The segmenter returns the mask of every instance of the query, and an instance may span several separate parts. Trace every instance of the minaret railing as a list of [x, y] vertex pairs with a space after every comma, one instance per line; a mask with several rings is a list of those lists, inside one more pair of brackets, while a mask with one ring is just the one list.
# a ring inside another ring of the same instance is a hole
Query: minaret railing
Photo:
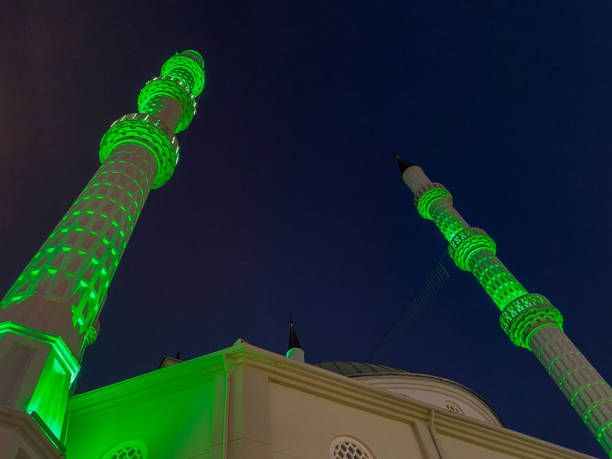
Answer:
[[205, 81], [203, 58], [197, 51], [188, 50], [169, 58], [162, 67], [161, 75], [149, 81], [141, 91], [138, 100], [138, 112], [125, 115], [114, 122], [102, 137], [99, 153], [101, 166], [0, 302], [0, 403], [3, 407], [33, 414], [38, 423], [42, 422], [55, 444], [60, 444], [64, 437], [66, 404], [70, 386], [75, 380], [85, 347], [95, 341], [98, 334], [98, 319], [111, 282], [151, 190], [161, 187], [171, 178], [179, 158], [179, 144], [174, 134], [188, 128], [196, 111], [196, 99], [203, 90]]
[[496, 255], [497, 249], [495, 242], [484, 230], [470, 226], [454, 207], [451, 193], [439, 183], [431, 182], [420, 167], [412, 165], [398, 158], [403, 180], [413, 193], [415, 206], [422, 217], [433, 221], [449, 243], [449, 253], [458, 268], [472, 273], [500, 311], [500, 326], [515, 345], [528, 349], [534, 354], [608, 455], [612, 456], [612, 390], [609, 385], [566, 335], [563, 330], [563, 317], [556, 307], [543, 295], [528, 292]]

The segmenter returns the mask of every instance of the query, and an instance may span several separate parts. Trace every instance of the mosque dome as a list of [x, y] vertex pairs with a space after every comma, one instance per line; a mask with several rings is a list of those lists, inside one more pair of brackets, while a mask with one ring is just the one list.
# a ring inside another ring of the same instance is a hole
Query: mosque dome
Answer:
[[491, 405], [482, 397], [464, 385], [448, 379], [436, 376], [411, 372], [375, 363], [349, 361], [332, 361], [319, 363], [314, 365], [326, 370], [354, 379], [377, 388], [405, 396], [449, 411], [458, 415], [462, 415], [498, 427], [505, 427], [503, 421]]

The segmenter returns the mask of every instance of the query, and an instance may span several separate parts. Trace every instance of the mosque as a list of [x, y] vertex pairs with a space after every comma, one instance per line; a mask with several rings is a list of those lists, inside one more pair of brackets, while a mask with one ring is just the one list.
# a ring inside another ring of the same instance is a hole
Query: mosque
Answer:
[[[175, 134], [189, 127], [205, 83], [204, 60], [197, 51], [187, 50], [166, 60], [159, 76], [146, 83], [138, 98], [138, 112], [121, 116], [107, 131], [100, 144], [100, 168], [0, 302], [0, 457], [10, 459], [66, 458], [71, 459], [325, 459], [436, 459], [585, 458], [589, 456], [506, 428], [496, 410], [473, 390], [448, 379], [365, 362], [338, 362], [308, 363], [291, 319], [287, 355], [279, 355], [237, 339], [231, 347], [186, 361], [165, 356], [157, 370], [75, 396], [70, 391], [80, 368], [83, 354], [99, 333], [99, 318], [114, 274], [150, 191], [166, 184], [178, 163], [179, 149]], [[421, 168], [396, 157], [404, 183], [412, 191], [418, 214], [434, 223], [449, 243], [449, 255], [460, 269], [472, 272], [500, 312], [500, 325], [514, 344], [532, 351], [609, 456], [612, 450], [612, 389], [563, 332], [563, 315], [541, 294], [529, 293], [497, 257], [495, 242], [481, 229], [470, 226], [454, 207], [451, 194], [443, 185], [430, 181]]]

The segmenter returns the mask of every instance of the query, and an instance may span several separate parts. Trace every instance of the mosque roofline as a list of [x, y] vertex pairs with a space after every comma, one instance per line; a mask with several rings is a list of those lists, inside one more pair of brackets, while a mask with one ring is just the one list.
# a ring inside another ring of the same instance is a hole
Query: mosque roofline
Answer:
[[[456, 381], [446, 378], [438, 376], [412, 372], [406, 370], [394, 368], [386, 365], [357, 361], [329, 361], [311, 364], [318, 367], [344, 376], [357, 379], [363, 377], [406, 376], [433, 380], [458, 387], [474, 396], [486, 405], [502, 426], [507, 427], [499, 414], [491, 404], [482, 396], [470, 388]], [[352, 367], [355, 371], [350, 371]]]
[[[218, 373], [235, 371], [242, 367], [249, 367], [269, 376], [267, 380], [275, 384], [300, 391], [354, 408], [408, 424], [416, 421], [429, 423], [434, 412], [438, 430], [458, 440], [483, 443], [497, 452], [535, 458], [560, 459], [593, 458], [593, 457], [541, 439], [506, 428], [463, 416], [457, 416], [441, 408], [382, 389], [359, 382], [354, 378], [344, 376], [311, 364], [295, 361], [272, 352], [252, 345], [239, 338], [232, 346], [169, 366], [70, 397], [68, 410], [71, 420], [89, 416], [107, 414], [125, 409], [126, 404], [142, 403], [165, 396], [175, 390], [177, 386], [183, 388], [195, 387], [210, 383]], [[398, 370], [400, 375], [406, 375], [411, 373]]]

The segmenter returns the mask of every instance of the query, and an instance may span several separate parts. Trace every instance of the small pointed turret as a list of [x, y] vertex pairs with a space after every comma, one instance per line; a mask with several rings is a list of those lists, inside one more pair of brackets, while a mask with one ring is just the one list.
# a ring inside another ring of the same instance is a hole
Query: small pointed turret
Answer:
[[295, 330], [293, 319], [291, 313], [290, 315], [289, 322], [290, 326], [289, 339], [288, 350], [286, 354], [287, 358], [302, 362], [304, 362], [304, 352], [299, 341], [297, 334]]
[[408, 162], [402, 158], [393, 150], [393, 155], [395, 158], [399, 167], [403, 181], [411, 190], [413, 194], [421, 190], [426, 186], [431, 184], [431, 182], [420, 167]]
[[413, 166], [412, 164], [403, 159], [394, 151], [393, 150], [393, 155], [395, 158], [398, 164], [401, 173], [403, 174], [406, 169]]

